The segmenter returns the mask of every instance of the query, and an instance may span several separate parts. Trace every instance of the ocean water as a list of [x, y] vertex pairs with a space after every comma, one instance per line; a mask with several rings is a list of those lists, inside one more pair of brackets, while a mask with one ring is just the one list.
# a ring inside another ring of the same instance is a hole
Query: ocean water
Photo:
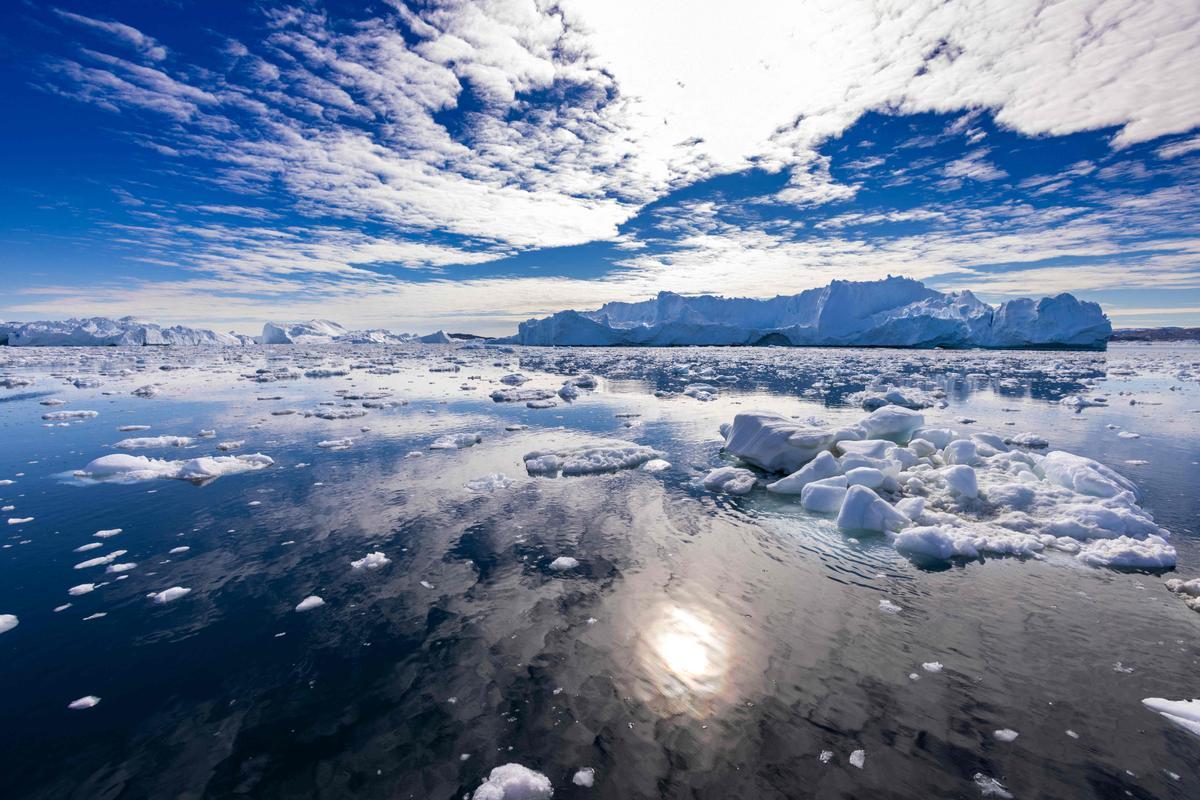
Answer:
[[[0, 349], [0, 374], [15, 385], [0, 392], [0, 498], [8, 525], [0, 526], [0, 611], [20, 620], [0, 638], [0, 795], [6, 798], [460, 798], [471, 794], [494, 766], [516, 761], [549, 777], [556, 798], [1030, 797], [1195, 797], [1200, 795], [1200, 740], [1143, 706], [1143, 697], [1200, 697], [1200, 616], [1164, 587], [1167, 577], [1200, 577], [1200, 345], [1114, 346], [1106, 353], [684, 348], [658, 350], [335, 346], [216, 350]], [[928, 424], [995, 433], [1038, 432], [1055, 448], [1097, 459], [1134, 481], [1179, 555], [1173, 573], [1087, 567], [1068, 553], [913, 564], [883, 536], [847, 535], [827, 517], [760, 488], [740, 498], [704, 490], [696, 479], [727, 463], [718, 427], [748, 409], [848, 423], [865, 415], [853, 394], [874, 383], [918, 388], [941, 402], [922, 411]], [[160, 460], [265, 453], [273, 465], [212, 480], [93, 481], [76, 473], [127, 436], [190, 436], [191, 443], [129, 451]], [[618, 439], [655, 448], [672, 467], [564, 477], [529, 476], [523, 454]], [[523, 388], [557, 389], [568, 375], [595, 374], [598, 387], [548, 409], [491, 400], [503, 374], [529, 376]], [[478, 432], [482, 441], [464, 449], [429, 450], [440, 436]], [[55, 428], [42, 414], [81, 409], [99, 414]], [[365, 416], [331, 421], [303, 412], [362, 409]], [[1105, 396], [1107, 404], [1076, 410], [1061, 398]], [[191, 592], [163, 604], [146, 596], [177, 585]], [[389, 559], [377, 570], [350, 566], [373, 551]], [[715, 388], [707, 402], [681, 392], [698, 382]], [[592, 788], [571, 782], [580, 767], [596, 770]], [[325, 605], [300, 613], [294, 607], [313, 594]], [[108, 565], [75, 566], [123, 549]], [[90, 709], [67, 708], [86, 695], [100, 698]], [[550, 568], [561, 555], [578, 560], [573, 569]], [[71, 597], [67, 589], [87, 582], [96, 589]]]

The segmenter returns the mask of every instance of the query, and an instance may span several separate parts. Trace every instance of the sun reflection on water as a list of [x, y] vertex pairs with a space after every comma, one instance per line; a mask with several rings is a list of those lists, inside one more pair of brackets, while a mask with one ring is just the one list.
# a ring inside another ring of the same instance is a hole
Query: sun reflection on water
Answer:
[[646, 628], [640, 651], [642, 665], [654, 696], [650, 699], [665, 702], [670, 711], [703, 714], [725, 693], [730, 663], [727, 633], [718, 622], [702, 610], [671, 605], [660, 609]]

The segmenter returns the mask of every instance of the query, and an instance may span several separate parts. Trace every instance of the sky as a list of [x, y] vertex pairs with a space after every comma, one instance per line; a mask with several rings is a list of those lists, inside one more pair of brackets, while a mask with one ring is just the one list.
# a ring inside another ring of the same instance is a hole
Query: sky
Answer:
[[254, 334], [265, 320], [327, 318], [355, 328], [507, 334], [528, 317], [673, 291], [761, 297], [790, 294], [837, 279], [870, 280], [901, 273], [943, 290], [970, 289], [988, 302], [1066, 292], [1101, 303], [1116, 327], [1200, 324], [1200, 5], [1193, 0], [937, 0], [713, 3], [696, 0], [451, 0], [270, 3], [250, 0], [5, 0], [0, 18], [0, 320], [122, 315]]

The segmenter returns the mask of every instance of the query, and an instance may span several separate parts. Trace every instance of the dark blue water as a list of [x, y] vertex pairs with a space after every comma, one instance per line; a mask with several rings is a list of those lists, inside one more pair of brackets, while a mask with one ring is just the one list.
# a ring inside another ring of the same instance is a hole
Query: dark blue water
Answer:
[[[1038, 560], [990, 559], [921, 570], [881, 539], [848, 538], [826, 520], [761, 491], [740, 499], [702, 491], [693, 478], [724, 462], [716, 427], [747, 407], [851, 421], [864, 413], [845, 401], [874, 377], [944, 390], [948, 406], [924, 411], [933, 425], [974, 417], [970, 429], [1040, 431], [1057, 447], [1101, 460], [1137, 481], [1156, 520], [1172, 531], [1183, 578], [1199, 575], [1200, 348], [1118, 347], [1105, 354], [1015, 354], [750, 349], [458, 351], [458, 373], [428, 372], [446, 351], [367, 349], [214, 353], [0, 350], [0, 373], [36, 376], [35, 384], [0, 394], [0, 492], [5, 518], [35, 518], [0, 531], [0, 613], [16, 614], [21, 624], [0, 636], [0, 770], [5, 798], [313, 797], [456, 798], [472, 792], [492, 767], [515, 760], [549, 776], [557, 798], [978, 797], [975, 774], [996, 778], [1016, 797], [1192, 797], [1200, 790], [1200, 741], [1142, 707], [1141, 698], [1200, 696], [1198, 615], [1163, 587], [1165, 575], [1092, 569], [1062, 555]], [[235, 453], [266, 453], [274, 466], [197, 485], [176, 480], [85, 485], [70, 475], [125, 436], [194, 435], [204, 428], [218, 433], [189, 447], [136, 452], [170, 460], [217, 453], [215, 442], [246, 440]], [[638, 470], [573, 478], [529, 478], [522, 454], [598, 438], [631, 440], [661, 450], [674, 467], [656, 476]], [[558, 387], [563, 375], [586, 369], [602, 377], [600, 390], [543, 411], [488, 400], [498, 377], [519, 367], [538, 386]], [[408, 404], [341, 421], [269, 412], [342, 401], [336, 391], [387, 391]], [[344, 364], [350, 376], [257, 383], [244, 377], [283, 365]], [[119, 548], [136, 568], [118, 575], [72, 565]], [[702, 380], [722, 387], [714, 402], [653, 395]], [[429, 451], [434, 438], [480, 430], [484, 442], [463, 451]], [[1109, 407], [1072, 412], [1052, 401], [1081, 391], [1109, 396]], [[41, 413], [93, 409], [100, 416], [62, 428], [42, 428]], [[493, 492], [470, 492], [465, 483], [496, 472], [514, 482]], [[350, 562], [378, 549], [391, 561], [378, 571], [353, 570]], [[192, 593], [160, 606], [145, 596], [173, 585]], [[594, 788], [575, 787], [570, 776], [585, 765], [597, 770]], [[102, 385], [78, 390], [64, 378], [95, 373]], [[561, 554], [579, 559], [579, 568], [559, 573], [548, 565]], [[68, 703], [87, 694], [101, 697], [94, 709], [68, 710]], [[292, 609], [314, 593], [327, 604], [304, 614]], [[151, 381], [164, 384], [151, 400], [128, 394]], [[85, 581], [108, 583], [77, 598], [66, 590]], [[355, 443], [342, 451], [315, 446], [345, 436]], [[881, 598], [901, 606], [899, 614], [880, 613]], [[1004, 727], [1020, 733], [1011, 743], [992, 735]], [[127, 424], [151, 425], [146, 432], [118, 433]], [[1121, 440], [1109, 424], [1141, 435]], [[369, 374], [387, 360], [395, 374]], [[862, 770], [847, 760], [862, 749]]]

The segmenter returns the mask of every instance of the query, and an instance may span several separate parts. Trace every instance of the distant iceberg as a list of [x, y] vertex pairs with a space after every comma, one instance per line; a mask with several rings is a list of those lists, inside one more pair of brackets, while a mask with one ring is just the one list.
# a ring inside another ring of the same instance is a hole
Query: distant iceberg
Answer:
[[140, 321], [132, 317], [113, 319], [101, 317], [70, 319], [62, 321], [45, 321], [0, 323], [0, 345], [19, 346], [162, 346], [180, 345], [201, 346], [239, 346], [252, 342], [249, 337], [181, 326], [163, 327], [159, 325]]
[[977, 299], [970, 291], [942, 293], [912, 279], [890, 276], [884, 280], [864, 282], [834, 281], [825, 287], [769, 299], [733, 298], [705, 295], [687, 297], [664, 291], [654, 299], [636, 303], [614, 302], [590, 312], [570, 310], [522, 323], [516, 336], [506, 341], [524, 345], [643, 346], [717, 345], [850, 346], [992, 348], [1104, 349], [1113, 328], [1098, 304], [1080, 301], [1065, 293], [1039, 300], [1015, 299], [994, 307]]
[[331, 342], [336, 338], [350, 333], [338, 323], [327, 320], [314, 319], [304, 322], [268, 322], [264, 324], [261, 336], [261, 344], [286, 344]]

